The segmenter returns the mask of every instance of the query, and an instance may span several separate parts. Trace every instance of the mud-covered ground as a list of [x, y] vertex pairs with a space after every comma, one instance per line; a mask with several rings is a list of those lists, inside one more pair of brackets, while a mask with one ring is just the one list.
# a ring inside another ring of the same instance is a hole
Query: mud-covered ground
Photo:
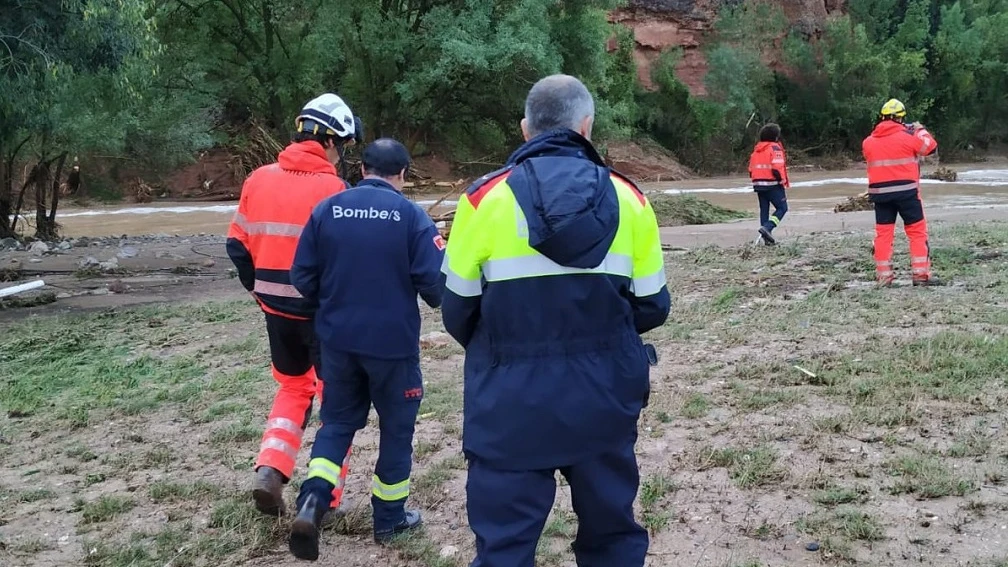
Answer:
[[[637, 448], [642, 474], [637, 513], [653, 537], [647, 565], [735, 567], [856, 564], [1005, 567], [1008, 557], [1008, 223], [935, 223], [931, 243], [936, 272], [952, 282], [947, 288], [873, 288], [869, 237], [859, 225], [836, 232], [787, 236], [779, 247], [695, 243], [668, 253], [666, 263], [674, 304], [668, 323], [648, 336], [661, 353]], [[283, 540], [287, 521], [258, 517], [248, 496], [252, 464], [273, 390], [260, 314], [229, 273], [221, 236], [106, 239], [78, 242], [56, 252], [0, 251], [3, 269], [16, 260], [24, 274], [38, 271], [61, 297], [47, 305], [0, 310], [0, 565], [95, 565], [99, 566], [296, 565]], [[412, 503], [425, 512], [426, 532], [385, 550], [370, 542], [368, 489], [377, 447], [374, 422], [357, 437], [347, 496], [349, 520], [324, 534], [322, 565], [467, 566], [473, 544], [464, 513], [465, 463], [460, 454], [462, 350], [441, 338], [438, 313], [425, 310], [423, 357], [426, 393], [417, 427]], [[577, 526], [563, 485], [539, 552], [539, 566], [573, 566], [568, 546]], [[902, 240], [895, 257], [906, 283], [909, 262]], [[286, 495], [292, 501], [303, 466]], [[306, 463], [312, 427], [300, 461]], [[725, 233], [749, 231], [733, 223]]]

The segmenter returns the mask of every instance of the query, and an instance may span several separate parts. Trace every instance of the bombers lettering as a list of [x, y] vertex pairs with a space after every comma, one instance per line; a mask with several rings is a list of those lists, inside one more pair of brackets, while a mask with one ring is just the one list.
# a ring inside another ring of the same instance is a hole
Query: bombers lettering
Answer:
[[368, 220], [391, 220], [397, 222], [401, 221], [401, 213], [397, 210], [380, 210], [372, 207], [366, 208], [345, 208], [335, 204], [332, 208], [333, 218], [336, 219], [346, 218]]

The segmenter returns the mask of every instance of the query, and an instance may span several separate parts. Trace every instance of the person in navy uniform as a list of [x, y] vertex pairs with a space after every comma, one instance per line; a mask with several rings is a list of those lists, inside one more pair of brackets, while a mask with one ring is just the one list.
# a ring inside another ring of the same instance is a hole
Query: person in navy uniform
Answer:
[[372, 490], [374, 540], [385, 544], [397, 535], [422, 525], [420, 512], [404, 508], [409, 492], [414, 425], [423, 394], [419, 355], [420, 316], [417, 294], [432, 308], [440, 305], [445, 281], [440, 272], [446, 244], [427, 212], [401, 194], [410, 158], [405, 146], [392, 139], [378, 139], [363, 150], [362, 180], [357, 186], [324, 201], [316, 207], [302, 232], [291, 272], [291, 281], [301, 294], [315, 304], [315, 325], [321, 349], [323, 388], [320, 416], [322, 425], [315, 438], [307, 478], [303, 483], [297, 502], [298, 511], [289, 540], [289, 548], [297, 558], [315, 560], [319, 554], [319, 534], [323, 516], [340, 481], [342, 461], [357, 431], [365, 426], [372, 403], [379, 415], [380, 443]]

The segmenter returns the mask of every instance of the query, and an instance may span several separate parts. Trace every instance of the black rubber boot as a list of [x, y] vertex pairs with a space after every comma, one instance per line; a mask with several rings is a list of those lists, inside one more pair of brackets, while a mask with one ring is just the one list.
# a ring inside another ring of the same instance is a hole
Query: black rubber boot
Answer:
[[272, 516], [279, 516], [284, 514], [284, 504], [282, 496], [285, 478], [281, 473], [272, 467], [262, 466], [257, 470], [253, 486], [252, 495], [257, 510], [264, 514]]
[[765, 227], [761, 227], [757, 230], [763, 239], [766, 245], [775, 245], [776, 241], [769, 230]]
[[300, 507], [291, 527], [291, 533], [289, 537], [289, 549], [296, 558], [315, 561], [319, 556], [319, 539], [323, 518], [329, 508], [319, 504], [317, 496], [309, 493]]
[[376, 530], [374, 533], [374, 541], [379, 544], [389, 544], [395, 537], [418, 528], [422, 525], [421, 513], [417, 510], [406, 510], [404, 520], [399, 524], [392, 528], [383, 530]]

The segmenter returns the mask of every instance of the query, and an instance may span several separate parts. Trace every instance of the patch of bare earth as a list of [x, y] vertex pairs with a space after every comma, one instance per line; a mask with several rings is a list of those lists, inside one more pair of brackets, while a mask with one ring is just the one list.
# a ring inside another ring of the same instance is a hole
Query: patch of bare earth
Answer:
[[[936, 271], [953, 284], [943, 288], [873, 288], [869, 239], [861, 235], [814, 235], [796, 244], [771, 247], [703, 247], [667, 255], [666, 264], [674, 305], [668, 324], [645, 337], [658, 346], [661, 362], [652, 374], [653, 392], [640, 424], [638, 517], [652, 535], [648, 566], [875, 565], [1003, 566], [1008, 558], [1008, 422], [1004, 410], [1008, 395], [1008, 224], [942, 226], [931, 238]], [[232, 301], [195, 301], [4, 321], [0, 337], [0, 565], [178, 566], [191, 565], [298, 565], [285, 549], [288, 520], [258, 516], [248, 496], [252, 464], [274, 388], [260, 317], [254, 305], [240, 294]], [[368, 486], [378, 448], [374, 419], [355, 441], [347, 494], [348, 517], [324, 533], [321, 564], [446, 567], [468, 565], [474, 548], [464, 509], [465, 462], [461, 455], [462, 350], [442, 336], [438, 313], [425, 310], [422, 362], [427, 390], [416, 429], [411, 504], [425, 511], [425, 532], [384, 549], [371, 542]], [[569, 544], [577, 530], [567, 487], [562, 486], [539, 551], [538, 566], [572, 566]], [[298, 462], [306, 463], [317, 421], [313, 420]], [[303, 465], [285, 495], [293, 502]], [[907, 265], [905, 245], [895, 259]]]

